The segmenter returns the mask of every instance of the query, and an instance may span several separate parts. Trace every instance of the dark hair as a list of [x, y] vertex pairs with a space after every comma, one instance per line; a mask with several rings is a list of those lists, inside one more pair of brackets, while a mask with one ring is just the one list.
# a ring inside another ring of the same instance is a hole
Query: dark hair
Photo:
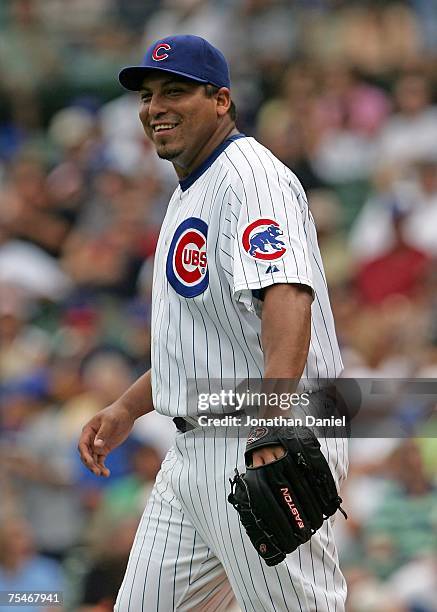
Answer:
[[[208, 83], [208, 84], [205, 85], [205, 92], [207, 97], [210, 98], [217, 94], [220, 89], [220, 88], [214, 85]], [[231, 104], [228, 113], [231, 119], [231, 120], [235, 122], [237, 115], [236, 107], [234, 102], [231, 99]]]

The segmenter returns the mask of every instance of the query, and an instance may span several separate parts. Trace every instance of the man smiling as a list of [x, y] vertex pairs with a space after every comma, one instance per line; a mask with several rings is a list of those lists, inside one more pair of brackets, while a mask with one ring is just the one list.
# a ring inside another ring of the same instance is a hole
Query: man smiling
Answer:
[[176, 75], [171, 77], [159, 75], [148, 75], [141, 84], [141, 99], [140, 118], [147, 136], [154, 142], [158, 156], [172, 162], [179, 178], [187, 176], [231, 133], [238, 133], [231, 116], [227, 117], [230, 106], [230, 91], [223, 88], [214, 95], [216, 89], [210, 85], [201, 85], [191, 80]]
[[[235, 124], [235, 107], [231, 99], [229, 69], [223, 54], [201, 37], [186, 35], [168, 37], [153, 44], [146, 52], [141, 66], [126, 67], [118, 77], [126, 89], [140, 92], [140, 119], [159, 156], [172, 162], [180, 182], [169, 203], [156, 250], [152, 300], [152, 369], [139, 378], [118, 400], [97, 414], [84, 428], [79, 445], [82, 461], [97, 475], [109, 476], [104, 460], [110, 451], [126, 439], [136, 418], [155, 410], [174, 419], [177, 430], [175, 443], [163, 463], [137, 533], [115, 609], [119, 612], [226, 610], [235, 596], [242, 609], [249, 611], [343, 612], [346, 593], [345, 582], [340, 570], [329, 520], [304, 544], [274, 567], [265, 544], [256, 551], [227, 500], [230, 479], [236, 467], [244, 467], [247, 431], [225, 427], [201, 427], [199, 414], [229, 413], [229, 405], [201, 413], [190, 393], [190, 381], [231, 381], [232, 388], [247, 379], [308, 379], [335, 378], [343, 370], [315, 230], [301, 185], [293, 173], [260, 144], [240, 133]], [[250, 451], [250, 467], [256, 470], [286, 457], [275, 428], [270, 429], [269, 442]], [[338, 488], [347, 471], [347, 451], [343, 440], [334, 445], [321, 441]]]

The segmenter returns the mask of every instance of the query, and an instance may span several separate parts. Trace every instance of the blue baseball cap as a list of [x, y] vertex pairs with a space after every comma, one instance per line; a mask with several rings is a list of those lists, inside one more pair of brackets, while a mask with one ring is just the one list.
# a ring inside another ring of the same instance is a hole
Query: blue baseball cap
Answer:
[[141, 65], [125, 67], [121, 71], [118, 78], [123, 87], [132, 91], [139, 91], [146, 75], [150, 70], [166, 72], [176, 74], [201, 83], [209, 83], [218, 87], [225, 87], [230, 88], [230, 78], [228, 64], [222, 52], [201, 37], [190, 35], [177, 35], [164, 38], [151, 45], [147, 50]]

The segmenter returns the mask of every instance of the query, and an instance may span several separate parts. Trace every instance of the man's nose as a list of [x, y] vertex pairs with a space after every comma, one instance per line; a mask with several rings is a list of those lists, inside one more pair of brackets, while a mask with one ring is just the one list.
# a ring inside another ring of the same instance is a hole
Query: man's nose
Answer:
[[148, 111], [150, 116], [153, 117], [159, 116], [161, 114], [166, 112], [166, 108], [163, 96], [157, 94], [153, 94], [150, 99]]

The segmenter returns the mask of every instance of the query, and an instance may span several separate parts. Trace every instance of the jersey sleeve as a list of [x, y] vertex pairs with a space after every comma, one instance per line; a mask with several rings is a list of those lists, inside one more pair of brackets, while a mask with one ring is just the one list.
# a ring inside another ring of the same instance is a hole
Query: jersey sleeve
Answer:
[[254, 310], [254, 298], [260, 297], [260, 290], [273, 284], [282, 283], [304, 284], [314, 291], [312, 270], [309, 255], [306, 224], [309, 214], [306, 198], [302, 188], [294, 175], [266, 154], [260, 163], [247, 163], [247, 167], [235, 173], [230, 190], [229, 200], [231, 228], [226, 237], [229, 241], [225, 248], [233, 255], [229, 259], [231, 268], [230, 281], [233, 294], [236, 300], [242, 303], [250, 310]]

